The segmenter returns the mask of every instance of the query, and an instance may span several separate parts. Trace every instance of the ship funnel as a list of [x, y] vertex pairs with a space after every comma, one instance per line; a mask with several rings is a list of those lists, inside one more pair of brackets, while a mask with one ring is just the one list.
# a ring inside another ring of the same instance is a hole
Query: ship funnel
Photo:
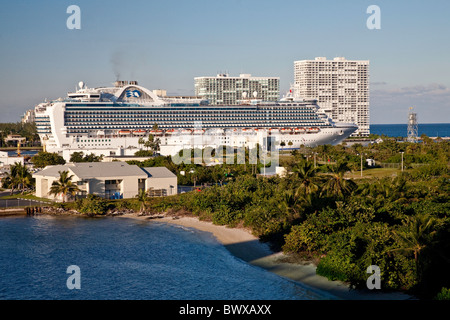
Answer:
[[118, 80], [117, 80], [114, 85], [116, 86], [114, 87], [122, 87], [126, 85], [128, 85], [128, 81]]

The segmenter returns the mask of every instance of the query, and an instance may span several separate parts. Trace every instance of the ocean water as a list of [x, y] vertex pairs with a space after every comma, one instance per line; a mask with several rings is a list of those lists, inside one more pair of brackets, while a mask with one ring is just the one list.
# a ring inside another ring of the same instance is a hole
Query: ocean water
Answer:
[[[391, 137], [407, 137], [407, 124], [370, 124], [370, 134], [385, 135]], [[429, 137], [450, 137], [450, 123], [426, 124], [422, 124], [418, 123], [418, 134], [419, 136], [423, 134], [427, 135]]]
[[[38, 216], [36, 217], [9, 217], [0, 219], [0, 299], [7, 300], [19, 299], [110, 300], [122, 299], [173, 300], [185, 299], [192, 300], [208, 300], [212, 299], [229, 300], [289, 300], [296, 299], [303, 300], [322, 299], [326, 298], [300, 285], [262, 269], [246, 263], [230, 254], [211, 234], [193, 229], [174, 225], [129, 219], [113, 218], [90, 218]], [[80, 289], [68, 289], [66, 283], [71, 274], [65, 272], [71, 264], [80, 267]]]

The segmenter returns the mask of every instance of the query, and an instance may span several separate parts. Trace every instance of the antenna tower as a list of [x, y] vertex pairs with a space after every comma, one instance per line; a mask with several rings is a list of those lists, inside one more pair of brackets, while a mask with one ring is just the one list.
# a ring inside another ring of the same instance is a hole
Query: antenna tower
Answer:
[[408, 117], [407, 137], [407, 141], [410, 142], [417, 142], [418, 136], [418, 129], [417, 114], [411, 111], [414, 109], [411, 107], [410, 106], [410, 111]]

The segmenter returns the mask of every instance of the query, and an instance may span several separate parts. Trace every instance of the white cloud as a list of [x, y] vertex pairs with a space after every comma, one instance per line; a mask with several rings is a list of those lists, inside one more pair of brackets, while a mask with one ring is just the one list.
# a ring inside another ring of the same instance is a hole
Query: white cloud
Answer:
[[372, 90], [370, 99], [371, 119], [371, 123], [405, 123], [407, 120], [407, 115], [410, 107], [413, 107], [419, 118], [422, 123], [450, 123], [450, 88], [443, 84], [431, 83], [433, 84], [411, 86], [396, 88], [387, 88]]

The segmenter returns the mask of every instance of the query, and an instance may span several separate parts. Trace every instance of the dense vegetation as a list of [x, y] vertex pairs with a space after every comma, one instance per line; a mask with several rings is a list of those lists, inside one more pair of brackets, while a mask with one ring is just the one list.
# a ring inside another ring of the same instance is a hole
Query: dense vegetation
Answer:
[[[313, 149], [306, 148], [284, 162], [292, 173], [284, 177], [258, 177], [242, 169], [243, 165], [204, 167], [199, 170], [213, 175], [214, 170], [222, 172], [230, 170], [233, 174], [225, 186], [216, 185], [198, 192], [191, 192], [172, 197], [151, 200], [150, 205], [154, 211], [185, 210], [217, 224], [233, 226], [242, 225], [251, 229], [254, 234], [282, 249], [284, 252], [315, 260], [318, 264], [317, 272], [331, 279], [346, 281], [355, 287], [365, 287], [368, 276], [366, 272], [368, 266], [377, 265], [381, 268], [382, 288], [386, 290], [404, 290], [425, 297], [433, 297], [446, 287], [450, 287], [450, 278], [447, 274], [450, 266], [450, 253], [449, 150], [449, 143], [425, 141], [421, 144], [399, 143], [392, 140], [364, 147], [321, 146]], [[347, 179], [344, 174], [353, 167], [359, 168], [361, 163], [359, 153], [369, 154], [379, 161], [392, 161], [398, 152], [405, 152], [406, 159], [419, 159], [425, 165], [402, 172], [398, 170], [396, 176], [373, 179]], [[315, 152], [322, 162], [316, 168], [308, 156]], [[159, 165], [170, 160], [161, 158], [149, 164]], [[172, 164], [172, 171], [180, 170]]]
[[35, 168], [45, 168], [46, 166], [53, 165], [62, 165], [66, 163], [66, 162], [62, 156], [60, 156], [56, 153], [51, 153], [42, 151], [32, 157], [31, 160]]
[[94, 154], [93, 153], [84, 155], [84, 154], [81, 150], [80, 152], [76, 152], [72, 153], [70, 157], [69, 162], [75, 162], [73, 163], [82, 162], [99, 162], [101, 161], [103, 157], [101, 156], [97, 156]]
[[6, 174], [1, 181], [2, 183], [2, 188], [10, 189], [12, 195], [15, 190], [20, 190], [23, 195], [25, 190], [34, 186], [34, 179], [26, 166], [21, 164], [22, 163], [18, 162], [10, 166], [10, 170]]

